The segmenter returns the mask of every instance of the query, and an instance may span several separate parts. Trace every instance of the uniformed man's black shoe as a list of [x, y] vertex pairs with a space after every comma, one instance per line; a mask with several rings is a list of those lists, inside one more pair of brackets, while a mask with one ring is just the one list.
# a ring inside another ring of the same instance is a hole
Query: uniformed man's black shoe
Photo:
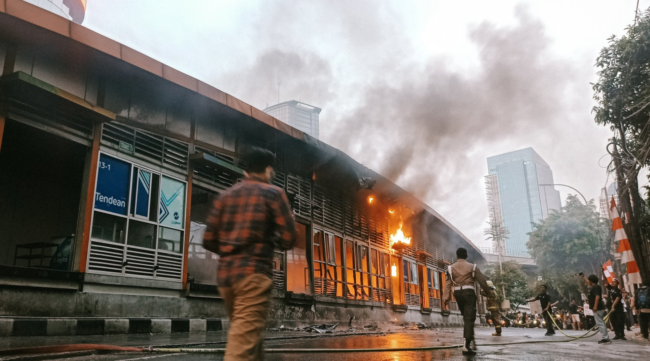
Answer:
[[462, 349], [462, 354], [465, 355], [475, 355], [476, 353], [471, 347], [467, 346], [463, 346]]
[[554, 336], [555, 333], [548, 333], [548, 332], [544, 335], [547, 336]]

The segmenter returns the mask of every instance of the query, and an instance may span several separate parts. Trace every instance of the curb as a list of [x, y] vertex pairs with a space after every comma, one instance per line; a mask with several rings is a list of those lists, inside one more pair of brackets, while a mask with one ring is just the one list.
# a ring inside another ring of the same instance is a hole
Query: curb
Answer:
[[183, 333], [203, 333], [213, 331], [221, 331], [228, 328], [227, 320], [218, 319], [162, 318], [0, 318], [0, 337], [50, 336], [105, 335], [128, 334], [160, 334]]

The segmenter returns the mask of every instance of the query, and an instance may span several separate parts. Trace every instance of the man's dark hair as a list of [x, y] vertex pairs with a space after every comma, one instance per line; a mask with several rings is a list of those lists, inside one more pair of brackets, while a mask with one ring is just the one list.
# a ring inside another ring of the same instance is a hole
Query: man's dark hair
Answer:
[[592, 283], [597, 284], [598, 282], [598, 278], [597, 276], [592, 274], [593, 275], [588, 276], [587, 279]]
[[245, 153], [244, 158], [246, 166], [245, 169], [248, 173], [264, 173], [268, 166], [275, 167], [276, 159], [275, 155], [271, 152], [265, 149], [260, 148], [256, 147], [253, 147]]
[[466, 249], [461, 247], [457, 249], [456, 254], [458, 259], [467, 259], [468, 255], [468, 253]]
[[547, 290], [547, 286], [545, 285], [541, 285], [539, 286], [544, 288], [544, 290]]

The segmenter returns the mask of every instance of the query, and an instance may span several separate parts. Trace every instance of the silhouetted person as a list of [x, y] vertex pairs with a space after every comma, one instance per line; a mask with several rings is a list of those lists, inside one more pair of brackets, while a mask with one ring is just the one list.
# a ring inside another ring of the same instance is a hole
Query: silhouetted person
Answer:
[[598, 285], [598, 277], [595, 275], [591, 275], [586, 278], [587, 283], [590, 287], [590, 290], [588, 298], [589, 303], [589, 307], [593, 312], [595, 322], [601, 333], [602, 339], [597, 343], [602, 344], [610, 344], [611, 342], [608, 333], [607, 327], [605, 323], [604, 318], [607, 312], [605, 308], [605, 305], [602, 299], [602, 287]]
[[542, 308], [542, 314], [544, 318], [546, 325], [547, 332], [544, 336], [553, 336], [555, 333], [553, 326], [553, 322], [552, 317], [550, 314], [551, 306], [552, 306], [551, 301], [551, 296], [547, 292], [547, 285], [540, 285], [540, 293], [534, 298], [527, 300], [530, 302], [535, 300], [539, 300]]

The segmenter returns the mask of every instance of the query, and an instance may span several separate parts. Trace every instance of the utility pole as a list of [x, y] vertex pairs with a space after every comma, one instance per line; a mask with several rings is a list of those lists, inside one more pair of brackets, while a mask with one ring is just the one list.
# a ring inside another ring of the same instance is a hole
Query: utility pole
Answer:
[[[641, 201], [638, 191], [638, 183], [636, 179], [638, 172], [628, 169], [632, 166], [622, 164], [618, 149], [618, 145], [614, 144], [613, 149], [613, 159], [615, 167], [616, 177], [618, 188], [619, 205], [621, 209], [621, 214], [624, 214], [626, 219], [623, 225], [631, 247], [635, 259], [639, 268], [641, 277], [644, 282], [648, 282], [650, 278], [650, 250], [647, 242], [645, 242], [638, 223], [638, 219], [641, 213]], [[619, 128], [619, 132], [623, 138], [625, 133]], [[625, 139], [621, 139], [622, 146], [625, 147]]]

